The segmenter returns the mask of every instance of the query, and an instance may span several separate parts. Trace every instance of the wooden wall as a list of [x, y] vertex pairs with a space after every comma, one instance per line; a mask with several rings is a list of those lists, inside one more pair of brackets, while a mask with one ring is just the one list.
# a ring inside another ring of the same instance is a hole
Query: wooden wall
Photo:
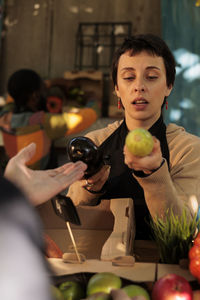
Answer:
[[16, 70], [20, 68], [32, 68], [41, 74], [43, 78], [61, 77], [66, 70], [72, 70], [74, 66], [75, 42], [75, 37], [79, 22], [132, 22], [133, 33], [142, 33], [149, 32], [161, 35], [160, 4], [160, 0], [36, 0], [6, 0], [5, 14], [4, 37], [2, 42], [0, 64], [0, 93], [4, 93], [6, 89], [6, 83], [9, 76]]

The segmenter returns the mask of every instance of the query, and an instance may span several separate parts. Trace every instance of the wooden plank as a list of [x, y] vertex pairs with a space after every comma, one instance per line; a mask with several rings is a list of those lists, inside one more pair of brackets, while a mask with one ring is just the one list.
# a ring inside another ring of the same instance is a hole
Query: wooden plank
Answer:
[[102, 249], [101, 258], [103, 260], [111, 260], [115, 257], [119, 256], [123, 256], [133, 254], [134, 234], [134, 225], [132, 221], [133, 219], [133, 200], [130, 198], [123, 198], [119, 199], [111, 199], [110, 209], [113, 214], [115, 219], [114, 222], [113, 232], [105, 243]]
[[161, 277], [170, 273], [173, 273], [182, 276], [189, 281], [193, 281], [196, 280], [191, 274], [188, 269], [184, 269], [179, 266], [180, 265], [168, 264], [158, 264], [157, 267], [157, 279], [161, 278]]
[[112, 266], [112, 262], [108, 261], [92, 260], [87, 260], [81, 264], [75, 264], [63, 263], [62, 259], [54, 258], [49, 258], [48, 261], [56, 275], [76, 274], [82, 272], [90, 272], [94, 273], [99, 272], [112, 272], [121, 277], [127, 279], [137, 282], [152, 282], [155, 280], [155, 276], [156, 264], [152, 263], [137, 263], [132, 267], [126, 267]]

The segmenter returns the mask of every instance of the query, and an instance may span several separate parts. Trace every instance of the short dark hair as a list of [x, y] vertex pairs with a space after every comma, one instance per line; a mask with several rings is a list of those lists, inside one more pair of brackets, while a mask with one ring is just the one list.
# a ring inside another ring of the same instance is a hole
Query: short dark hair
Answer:
[[129, 51], [131, 56], [139, 53], [145, 51], [153, 55], [159, 56], [163, 58], [166, 71], [166, 76], [167, 86], [169, 87], [174, 84], [176, 71], [175, 67], [176, 65], [174, 57], [171, 51], [167, 45], [162, 39], [155, 35], [151, 34], [140, 34], [125, 38], [121, 46], [115, 53], [113, 58], [112, 67], [112, 77], [114, 86], [117, 85], [117, 73], [119, 60], [121, 55]]
[[34, 70], [28, 69], [20, 69], [16, 71], [8, 78], [7, 88], [8, 92], [14, 100], [17, 108], [17, 111], [22, 111], [26, 108], [28, 101], [33, 94], [34, 93], [38, 93], [38, 95], [42, 94], [44, 88], [44, 84], [42, 79]]

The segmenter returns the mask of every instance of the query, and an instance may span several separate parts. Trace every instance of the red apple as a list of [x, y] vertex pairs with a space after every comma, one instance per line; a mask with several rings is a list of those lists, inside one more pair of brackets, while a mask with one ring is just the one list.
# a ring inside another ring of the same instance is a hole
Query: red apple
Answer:
[[189, 283], [184, 277], [174, 274], [168, 274], [156, 281], [153, 287], [152, 294], [152, 300], [178, 300], [176, 299], [183, 300], [192, 300], [192, 289]]

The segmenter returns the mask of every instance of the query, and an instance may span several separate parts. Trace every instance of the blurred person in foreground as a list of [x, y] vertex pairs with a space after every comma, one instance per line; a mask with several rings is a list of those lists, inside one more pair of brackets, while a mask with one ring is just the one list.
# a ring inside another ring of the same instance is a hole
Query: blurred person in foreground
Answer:
[[66, 164], [59, 168], [53, 170], [37, 171], [30, 170], [25, 163], [34, 155], [36, 144], [30, 144], [9, 161], [5, 171], [4, 177], [0, 176], [0, 188], [1, 192], [0, 205], [0, 256], [1, 260], [0, 275], [0, 291], [2, 299], [11, 300], [52, 300], [50, 285], [51, 282], [50, 277], [51, 273], [46, 262], [44, 253], [45, 251], [41, 221], [35, 210], [33, 205], [38, 205], [50, 199], [74, 182], [82, 177], [87, 166], [81, 162]]

